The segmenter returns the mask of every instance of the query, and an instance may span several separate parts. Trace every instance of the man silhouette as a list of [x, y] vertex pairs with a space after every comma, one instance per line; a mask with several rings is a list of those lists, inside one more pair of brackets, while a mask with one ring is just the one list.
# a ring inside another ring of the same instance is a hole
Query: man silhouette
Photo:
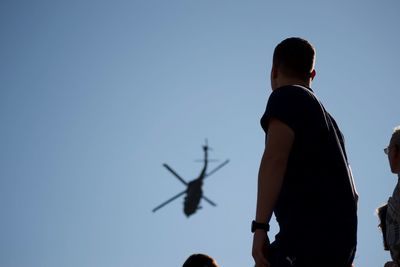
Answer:
[[392, 135], [388, 146], [384, 150], [385, 154], [387, 154], [390, 167], [391, 171], [398, 176], [398, 181], [392, 195], [389, 199], [387, 205], [385, 205], [385, 214], [384, 223], [381, 227], [385, 236], [384, 237], [385, 245], [390, 252], [393, 261], [385, 263], [385, 267], [400, 267], [400, 126], [397, 126], [394, 130]]
[[[314, 69], [315, 50], [309, 42], [300, 38], [288, 38], [278, 44], [274, 51], [271, 73], [271, 82], [272, 92], [269, 98], [265, 112], [261, 120], [261, 124], [266, 134], [266, 143], [259, 170], [256, 216], [252, 224], [252, 232], [254, 232], [252, 253], [257, 267], [293, 266], [300, 267], [322, 266], [327, 267], [350, 267], [355, 256], [357, 233], [357, 195], [345, 152], [344, 139], [333, 117], [327, 112], [310, 87], [316, 73]], [[267, 233], [272, 212], [274, 213], [280, 228], [274, 242], [270, 245]]]

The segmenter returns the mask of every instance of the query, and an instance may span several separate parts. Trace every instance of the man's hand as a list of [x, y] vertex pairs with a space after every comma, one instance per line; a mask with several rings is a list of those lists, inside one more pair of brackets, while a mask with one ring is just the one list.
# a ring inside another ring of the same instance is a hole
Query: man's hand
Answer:
[[266, 230], [258, 229], [254, 232], [253, 240], [252, 255], [255, 261], [256, 267], [270, 267], [270, 265], [267, 259], [269, 241]]

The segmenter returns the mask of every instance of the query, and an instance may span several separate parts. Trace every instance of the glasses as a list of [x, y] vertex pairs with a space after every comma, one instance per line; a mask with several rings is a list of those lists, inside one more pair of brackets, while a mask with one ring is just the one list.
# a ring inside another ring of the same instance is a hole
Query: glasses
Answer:
[[388, 155], [390, 148], [394, 146], [398, 146], [394, 144], [393, 144], [391, 145], [390, 145], [387, 147], [383, 149], [384, 153], [387, 155]]
[[383, 149], [383, 150], [386, 155], [388, 155], [389, 149], [390, 146], [387, 147]]

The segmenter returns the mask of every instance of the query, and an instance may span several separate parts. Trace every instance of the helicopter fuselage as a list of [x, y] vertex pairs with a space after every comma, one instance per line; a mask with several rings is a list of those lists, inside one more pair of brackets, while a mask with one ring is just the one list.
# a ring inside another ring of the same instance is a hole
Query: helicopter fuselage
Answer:
[[184, 201], [184, 211], [185, 215], [189, 217], [191, 215], [196, 212], [199, 207], [200, 202], [203, 195], [202, 189], [203, 181], [204, 177], [205, 177], [208, 164], [208, 147], [206, 144], [204, 147], [203, 145], [204, 155], [204, 165], [202, 170], [198, 178], [192, 181], [187, 184], [187, 188], [186, 195]]
[[187, 189], [186, 194], [184, 201], [184, 212], [186, 216], [189, 216], [196, 212], [199, 207], [200, 201], [203, 195], [202, 187], [203, 183], [202, 179], [197, 179], [195, 180], [190, 182]]

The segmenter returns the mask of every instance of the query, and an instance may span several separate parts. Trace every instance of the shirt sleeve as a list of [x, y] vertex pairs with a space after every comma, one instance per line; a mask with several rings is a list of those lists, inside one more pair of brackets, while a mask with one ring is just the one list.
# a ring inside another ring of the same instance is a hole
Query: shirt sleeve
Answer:
[[289, 126], [296, 134], [302, 122], [304, 115], [304, 108], [306, 104], [304, 100], [304, 95], [301, 89], [290, 87], [286, 87], [282, 88], [279, 88], [273, 91], [269, 97], [265, 112], [261, 119], [261, 125], [266, 134], [268, 131], [269, 120], [274, 117]]

